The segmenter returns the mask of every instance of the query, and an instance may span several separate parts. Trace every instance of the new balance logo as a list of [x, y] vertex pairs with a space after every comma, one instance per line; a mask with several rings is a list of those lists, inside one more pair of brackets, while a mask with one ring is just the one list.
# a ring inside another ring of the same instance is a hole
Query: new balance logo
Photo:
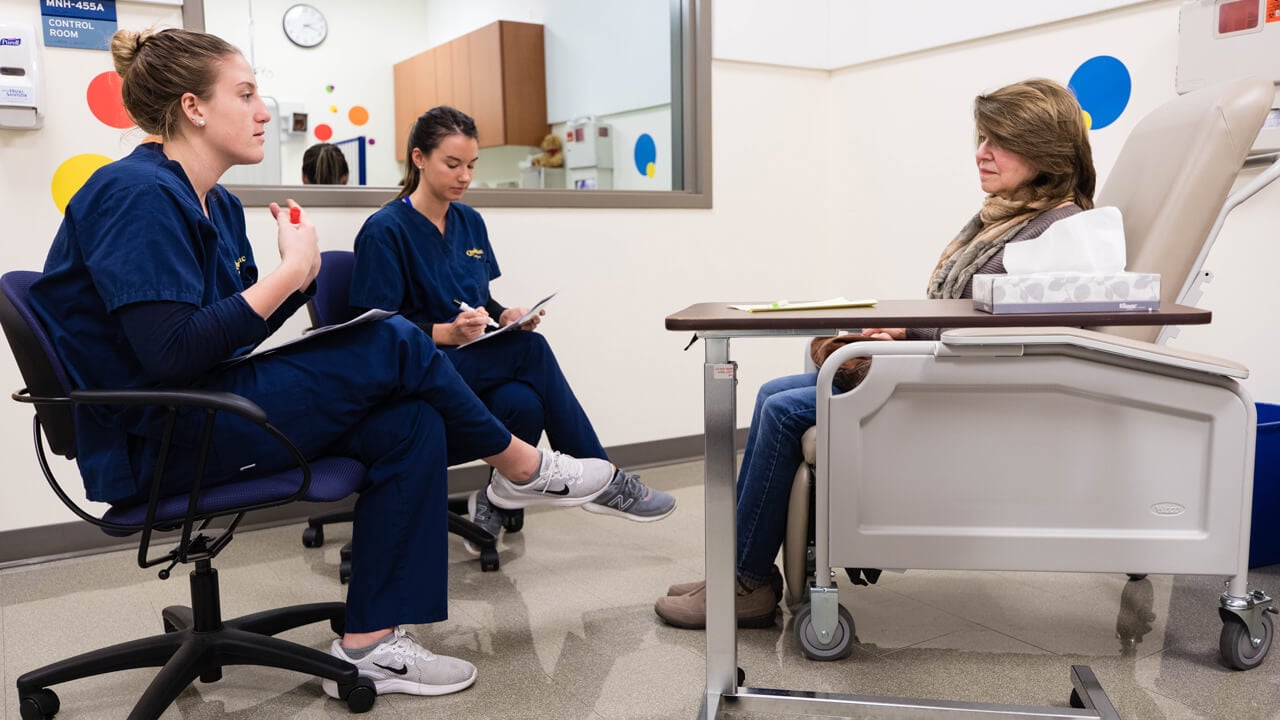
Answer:
[[407, 672], [407, 666], [403, 665], [398, 668], [389, 667], [375, 662], [374, 665], [394, 674], [404, 676]]
[[630, 506], [636, 502], [636, 498], [632, 497], [627, 497], [620, 494], [608, 502], [606, 506], [615, 508], [620, 511], [626, 512]]

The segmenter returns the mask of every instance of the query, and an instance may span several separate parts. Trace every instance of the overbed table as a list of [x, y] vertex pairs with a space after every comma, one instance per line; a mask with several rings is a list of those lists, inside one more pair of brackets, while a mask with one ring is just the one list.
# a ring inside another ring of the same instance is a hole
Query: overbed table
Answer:
[[706, 691], [699, 718], [716, 718], [721, 711], [762, 712], [866, 718], [920, 718], [953, 717], [1011, 720], [1015, 718], [1119, 718], [1090, 668], [1072, 665], [1071, 680], [1086, 709], [1058, 708], [965, 703], [741, 687], [736, 657], [736, 628], [733, 585], [736, 554], [735, 444], [737, 365], [730, 360], [729, 345], [731, 338], [813, 336], [869, 327], [940, 327], [944, 328], [1157, 325], [1208, 324], [1211, 312], [1164, 302], [1156, 312], [1048, 313], [995, 315], [974, 310], [972, 300], [885, 300], [866, 308], [747, 313], [730, 307], [730, 303], [697, 303], [666, 317], [666, 329], [693, 333], [705, 342], [704, 385], [705, 479], [705, 558], [707, 586]]

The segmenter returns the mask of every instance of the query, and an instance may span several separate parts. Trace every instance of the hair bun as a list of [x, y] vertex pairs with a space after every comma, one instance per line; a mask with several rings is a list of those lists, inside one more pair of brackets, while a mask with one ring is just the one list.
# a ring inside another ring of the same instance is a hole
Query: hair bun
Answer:
[[141, 32], [132, 30], [122, 29], [113, 34], [110, 44], [110, 49], [117, 74], [123, 77], [133, 64], [137, 56], [152, 33], [148, 31]]

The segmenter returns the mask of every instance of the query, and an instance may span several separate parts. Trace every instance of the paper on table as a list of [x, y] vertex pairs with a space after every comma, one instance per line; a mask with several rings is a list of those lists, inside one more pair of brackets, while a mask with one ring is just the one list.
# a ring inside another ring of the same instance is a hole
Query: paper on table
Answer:
[[324, 335], [337, 330], [357, 325], [380, 320], [396, 314], [390, 311], [379, 309], [371, 309], [347, 322], [311, 329], [300, 336], [274, 346], [258, 349], [252, 352], [223, 361], [220, 365], [225, 367], [252, 358], [271, 353], [294, 344], [306, 342], [318, 336]]
[[796, 302], [780, 301], [771, 303], [755, 304], [729, 305], [734, 309], [750, 312], [769, 312], [858, 307], [870, 307], [876, 305], [876, 299], [864, 299], [852, 300], [842, 297], [837, 297], [825, 300]]
[[550, 301], [557, 293], [553, 293], [539, 301], [517, 320], [494, 331], [482, 334], [476, 338], [463, 344], [458, 346], [459, 349], [467, 347], [474, 344], [502, 334], [510, 330], [517, 329], [540, 311], [546, 303]]

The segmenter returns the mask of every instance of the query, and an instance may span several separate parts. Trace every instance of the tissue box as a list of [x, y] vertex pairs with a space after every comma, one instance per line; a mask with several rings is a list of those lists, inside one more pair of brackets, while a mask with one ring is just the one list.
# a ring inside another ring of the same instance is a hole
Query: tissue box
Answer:
[[1108, 312], [1125, 311], [1150, 312], [1158, 310], [1160, 305], [1160, 275], [1151, 273], [1109, 272], [1058, 272], [1014, 275], [978, 274], [973, 277], [973, 297], [975, 309], [996, 314], [1067, 312]]

